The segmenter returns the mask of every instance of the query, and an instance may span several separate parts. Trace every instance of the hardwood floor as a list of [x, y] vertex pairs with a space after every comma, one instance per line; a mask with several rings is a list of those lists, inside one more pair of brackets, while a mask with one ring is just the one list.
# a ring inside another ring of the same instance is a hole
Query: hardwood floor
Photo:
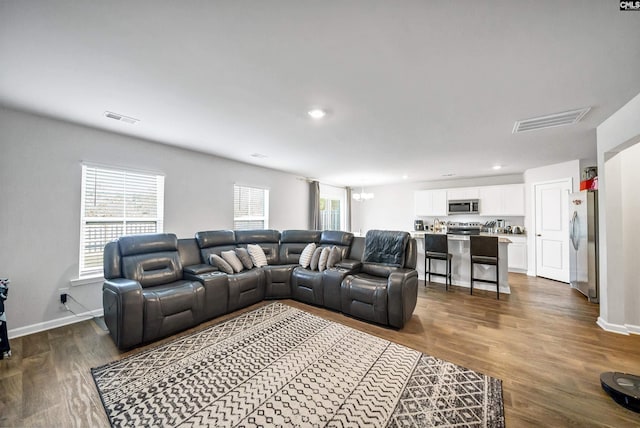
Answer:
[[[625, 427], [640, 426], [640, 414], [627, 410], [613, 402], [600, 387], [599, 376], [602, 371], [618, 371], [640, 374], [640, 336], [626, 336], [605, 332], [596, 325], [598, 306], [587, 302], [584, 297], [564, 284], [510, 273], [512, 294], [497, 301], [494, 293], [479, 291], [470, 296], [467, 289], [453, 287], [447, 292], [441, 284], [420, 285], [418, 304], [413, 317], [403, 330], [398, 331], [362, 322], [331, 311], [288, 300], [287, 304], [410, 347], [431, 355], [502, 379], [507, 427], [572, 426], [587, 427], [596, 426]], [[91, 320], [12, 340], [13, 357], [0, 361], [0, 426], [36, 426], [93, 427], [109, 425], [89, 369], [166, 342], [174, 337], [124, 353], [118, 351], [108, 335]], [[264, 302], [204, 324], [179, 335], [189, 334], [268, 302]]]

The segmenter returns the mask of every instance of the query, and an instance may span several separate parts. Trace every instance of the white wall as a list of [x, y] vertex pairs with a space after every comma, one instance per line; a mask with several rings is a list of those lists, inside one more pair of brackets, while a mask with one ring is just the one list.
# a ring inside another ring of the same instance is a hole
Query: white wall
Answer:
[[597, 128], [597, 151], [599, 175], [599, 190], [600, 288], [601, 296], [599, 325], [608, 330], [626, 333], [632, 332], [640, 334], [640, 323], [638, 312], [638, 306], [640, 290], [637, 277], [637, 250], [640, 234], [636, 227], [631, 226], [637, 217], [637, 211], [632, 211], [637, 205], [637, 191], [635, 187], [638, 175], [635, 171], [638, 167], [637, 149], [633, 146], [640, 142], [640, 95], [637, 96], [610, 117]]
[[[421, 190], [484, 186], [523, 183], [522, 175], [517, 174], [464, 179], [411, 183], [401, 183], [393, 185], [369, 187], [363, 188], [367, 192], [374, 192], [374, 199], [362, 202], [352, 201], [352, 232], [365, 234], [369, 229], [380, 229], [412, 231], [415, 218], [414, 191]], [[361, 187], [356, 187], [353, 192], [359, 192]], [[460, 217], [456, 217], [462, 221], [465, 221]], [[480, 221], [477, 216], [474, 220]]]
[[[0, 277], [10, 277], [11, 283], [7, 308], [8, 326], [13, 335], [25, 333], [63, 323], [69, 315], [59, 304], [59, 289], [69, 287], [69, 281], [78, 277], [80, 226], [81, 161], [160, 172], [165, 174], [165, 231], [176, 233], [180, 238], [191, 237], [200, 230], [233, 228], [233, 182], [270, 188], [270, 227], [276, 229], [306, 229], [308, 225], [308, 184], [296, 176], [207, 155], [7, 109], [0, 109]], [[70, 288], [70, 294], [90, 310], [102, 309], [100, 283]]]

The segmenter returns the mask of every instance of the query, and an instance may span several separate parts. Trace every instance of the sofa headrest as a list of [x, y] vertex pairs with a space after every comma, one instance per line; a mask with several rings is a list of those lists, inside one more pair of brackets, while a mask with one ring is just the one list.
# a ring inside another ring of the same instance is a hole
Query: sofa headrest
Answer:
[[319, 243], [321, 235], [321, 231], [307, 230], [286, 230], [281, 232], [280, 243]]
[[366, 233], [364, 254], [362, 262], [381, 263], [388, 264], [400, 267], [404, 266], [405, 260], [405, 250], [410, 237], [409, 232], [397, 231], [370, 230]]
[[231, 245], [235, 245], [235, 234], [233, 230], [217, 230], [213, 231], [205, 231], [197, 232], [195, 236], [198, 243], [199, 248], [203, 249], [216, 246]]
[[349, 232], [328, 230], [322, 232], [320, 240], [320, 244], [325, 246], [328, 245], [334, 245], [349, 246], [353, 239], [353, 234]]
[[171, 251], [177, 251], [178, 243], [176, 235], [172, 233], [163, 233], [159, 234], [131, 235], [121, 237], [118, 239], [118, 243], [120, 254], [123, 256]]
[[280, 232], [276, 230], [239, 230], [235, 231], [236, 243], [239, 244], [272, 243], [279, 243], [280, 237]]

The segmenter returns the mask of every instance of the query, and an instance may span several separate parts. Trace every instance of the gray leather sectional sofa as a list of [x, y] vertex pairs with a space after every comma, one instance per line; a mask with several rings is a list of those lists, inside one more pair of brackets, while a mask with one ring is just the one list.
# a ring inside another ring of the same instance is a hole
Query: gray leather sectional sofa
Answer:
[[[245, 231], [217, 230], [198, 232], [194, 238], [180, 240], [173, 234], [134, 235], [121, 237], [105, 246], [103, 298], [105, 322], [114, 341], [119, 348], [124, 349], [161, 338], [194, 326], [202, 322], [267, 299], [291, 299], [336, 310], [357, 318], [401, 329], [413, 313], [417, 301], [416, 242], [405, 232], [370, 231], [365, 239], [342, 231], [274, 230], [257, 230]], [[266, 254], [268, 265], [231, 274], [223, 273], [208, 263], [209, 255], [257, 243]], [[333, 267], [322, 271], [306, 269], [298, 264], [301, 253], [310, 242], [322, 247], [335, 246], [340, 249], [342, 260]]]

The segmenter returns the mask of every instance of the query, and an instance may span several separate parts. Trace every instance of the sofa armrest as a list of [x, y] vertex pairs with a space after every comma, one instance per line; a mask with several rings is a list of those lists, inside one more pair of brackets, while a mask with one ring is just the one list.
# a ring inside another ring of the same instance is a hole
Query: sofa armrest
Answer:
[[389, 325], [398, 328], [402, 328], [406, 322], [411, 318], [417, 302], [418, 282], [418, 274], [416, 270], [412, 269], [401, 269], [391, 273], [388, 278], [387, 288], [388, 304], [388, 317]]
[[139, 282], [123, 278], [116, 278], [107, 280], [103, 284], [103, 298], [104, 320], [115, 343], [118, 348], [123, 349], [131, 347], [141, 343], [143, 339], [143, 316], [144, 308], [142, 292], [142, 288]]
[[206, 273], [213, 272], [218, 270], [217, 268], [211, 265], [207, 264], [198, 264], [196, 265], [191, 265], [183, 267], [183, 272], [186, 274], [196, 275], [200, 275]]
[[335, 267], [340, 268], [347, 269], [352, 272], [355, 273], [359, 272], [362, 266], [362, 262], [358, 260], [352, 259], [344, 259], [336, 263]]

